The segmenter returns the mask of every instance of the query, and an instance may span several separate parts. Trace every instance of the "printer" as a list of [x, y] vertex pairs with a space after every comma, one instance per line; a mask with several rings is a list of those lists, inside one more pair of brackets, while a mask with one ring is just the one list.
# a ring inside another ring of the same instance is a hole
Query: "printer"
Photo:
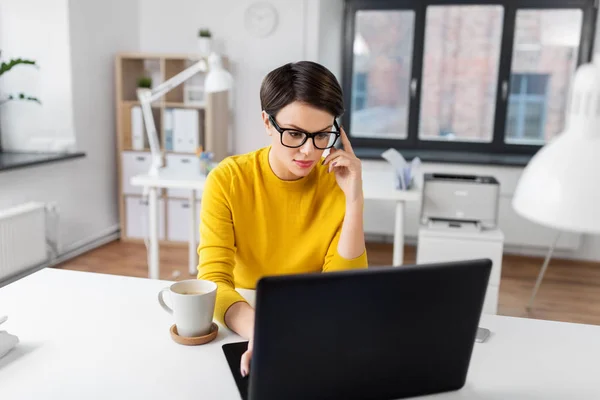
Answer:
[[492, 229], [497, 227], [498, 219], [500, 184], [493, 176], [483, 176], [437, 173], [429, 173], [424, 175], [421, 211], [420, 216], [421, 223], [425, 225], [434, 222], [444, 221], [455, 225], [468, 224], [474, 225], [479, 229]]

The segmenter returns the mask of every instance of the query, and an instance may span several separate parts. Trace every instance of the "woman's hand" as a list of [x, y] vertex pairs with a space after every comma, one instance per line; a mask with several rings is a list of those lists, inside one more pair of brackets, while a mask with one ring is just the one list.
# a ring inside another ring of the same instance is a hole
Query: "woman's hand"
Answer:
[[250, 370], [250, 362], [252, 357], [254, 326], [254, 321], [255, 313], [251, 306], [246, 302], [237, 302], [230, 306], [225, 315], [225, 325], [244, 338], [248, 338], [249, 342], [248, 349], [242, 356], [240, 364], [240, 372], [243, 377], [247, 376]]
[[336, 179], [339, 186], [344, 193], [348, 202], [363, 201], [362, 168], [361, 161], [355, 155], [349, 140], [342, 126], [341, 128], [341, 138], [343, 146], [343, 150], [331, 148], [330, 153], [323, 162], [324, 165], [329, 164], [329, 172], [334, 171]]
[[250, 368], [250, 364], [253, 352], [253, 337], [250, 337], [247, 351], [243, 354], [241, 358], [240, 371], [242, 377], [244, 378], [249, 375]]

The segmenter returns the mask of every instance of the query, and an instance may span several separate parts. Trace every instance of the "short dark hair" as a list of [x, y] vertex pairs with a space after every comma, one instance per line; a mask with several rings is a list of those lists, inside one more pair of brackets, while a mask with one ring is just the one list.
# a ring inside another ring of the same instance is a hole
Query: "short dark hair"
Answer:
[[344, 106], [342, 89], [336, 77], [323, 65], [310, 61], [300, 61], [293, 63], [288, 63], [269, 72], [263, 80], [260, 91], [261, 109], [274, 117], [282, 108], [295, 101], [303, 102], [330, 113], [336, 118], [344, 114]]

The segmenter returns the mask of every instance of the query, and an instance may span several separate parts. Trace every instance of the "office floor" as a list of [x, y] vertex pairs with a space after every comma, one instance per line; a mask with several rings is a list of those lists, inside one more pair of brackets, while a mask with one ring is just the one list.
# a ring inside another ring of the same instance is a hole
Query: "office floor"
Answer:
[[[583, 262], [557, 259], [552, 260], [535, 302], [533, 310], [529, 313], [525, 308], [543, 261], [542, 258], [504, 255], [499, 301], [499, 314], [503, 315], [600, 325], [600, 263]], [[56, 267], [72, 270], [86, 271], [140, 277], [147, 277], [146, 250], [143, 244], [126, 243], [115, 241]], [[163, 246], [160, 253], [161, 263], [161, 279], [172, 280], [190, 279], [187, 269], [188, 252], [187, 247], [173, 246]], [[392, 260], [392, 244], [368, 243], [368, 252], [371, 266], [391, 265]], [[415, 262], [415, 247], [405, 246], [405, 263]]]

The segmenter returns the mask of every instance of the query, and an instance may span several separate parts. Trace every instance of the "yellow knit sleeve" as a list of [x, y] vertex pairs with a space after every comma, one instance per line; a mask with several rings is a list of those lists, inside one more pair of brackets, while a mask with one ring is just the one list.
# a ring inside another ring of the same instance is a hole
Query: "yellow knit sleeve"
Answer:
[[323, 270], [323, 272], [328, 272], [345, 270], [356, 269], [363, 269], [368, 267], [368, 259], [366, 250], [358, 257], [351, 259], [343, 258], [337, 251], [338, 244], [341, 232], [341, 227], [337, 232], [329, 246], [325, 259]]
[[202, 196], [200, 216], [200, 243], [198, 249], [199, 261], [197, 278], [214, 282], [218, 285], [214, 318], [225, 326], [224, 317], [229, 307], [234, 303], [245, 300], [235, 289], [233, 270], [235, 266], [235, 255], [236, 251], [231, 206], [229, 196], [232, 178], [225, 165], [220, 165], [207, 176]]

